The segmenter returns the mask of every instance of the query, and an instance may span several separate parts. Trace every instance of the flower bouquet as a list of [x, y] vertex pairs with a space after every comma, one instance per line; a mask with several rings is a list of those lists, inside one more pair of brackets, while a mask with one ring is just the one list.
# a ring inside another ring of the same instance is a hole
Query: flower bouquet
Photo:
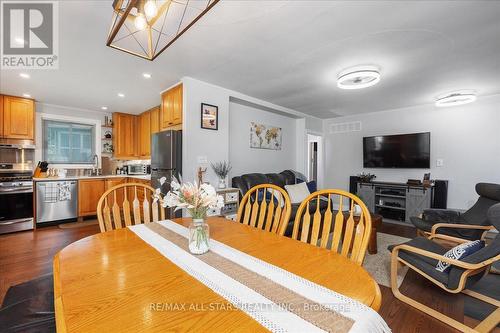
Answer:
[[[174, 178], [170, 184], [171, 189], [164, 197], [160, 189], [155, 190], [154, 201], [159, 201], [163, 207], [175, 208], [175, 210], [182, 209], [186, 210], [193, 220], [189, 227], [189, 249], [192, 254], [201, 254], [206, 253], [209, 249], [209, 228], [205, 221], [207, 214], [210, 209], [221, 209], [224, 205], [223, 197], [217, 194], [215, 189], [211, 184], [183, 183]], [[162, 186], [167, 180], [163, 177], [159, 180]]]

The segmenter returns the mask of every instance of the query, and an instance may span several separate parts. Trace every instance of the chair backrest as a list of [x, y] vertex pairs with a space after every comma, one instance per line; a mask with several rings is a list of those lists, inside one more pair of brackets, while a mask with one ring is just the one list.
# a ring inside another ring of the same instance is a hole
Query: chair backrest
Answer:
[[476, 203], [468, 210], [462, 214], [462, 218], [469, 224], [480, 225], [489, 225], [491, 224], [487, 217], [487, 213], [489, 208], [494, 205], [500, 202], [500, 184], [486, 183], [478, 183], [475, 188], [477, 193], [479, 197]]
[[286, 228], [290, 218], [291, 210], [291, 204], [289, 196], [285, 190], [273, 184], [261, 184], [251, 188], [243, 197], [240, 203], [237, 214], [237, 221], [244, 224], [281, 235], [285, 233]]
[[[297, 211], [294, 223], [292, 238], [317, 246], [329, 249], [338, 253], [348, 258], [359, 265], [363, 262], [371, 232], [371, 216], [365, 204], [356, 196], [348, 192], [336, 189], [328, 189], [315, 192], [311, 194], [302, 202]], [[354, 213], [356, 205], [361, 208], [359, 215]]]
[[[491, 263], [500, 260], [500, 234], [497, 234], [495, 238], [486, 246], [482, 249], [462, 259], [463, 262], [475, 264], [482, 263], [489, 260]], [[498, 230], [500, 230], [500, 202], [490, 207], [487, 211], [487, 217], [491, 224]], [[458, 287], [462, 275], [466, 270], [452, 265], [450, 272], [448, 285], [451, 290]], [[466, 288], [469, 287], [480, 279], [485, 274], [477, 274], [467, 278]]]
[[101, 233], [103, 232], [143, 223], [155, 222], [165, 219], [165, 213], [163, 208], [159, 202], [153, 202], [153, 196], [155, 191], [151, 186], [138, 183], [128, 183], [115, 186], [107, 190], [101, 197], [97, 206], [97, 214]]

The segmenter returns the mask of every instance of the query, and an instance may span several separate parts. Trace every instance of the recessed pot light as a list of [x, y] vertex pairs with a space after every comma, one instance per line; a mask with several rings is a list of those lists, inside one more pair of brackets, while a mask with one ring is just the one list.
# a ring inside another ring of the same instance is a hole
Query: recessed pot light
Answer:
[[102, 106], [101, 109], [104, 110], [108, 110], [108, 107], [104, 106]]
[[152, 75], [148, 73], [144, 73], [142, 74], [144, 78], [148, 79], [152, 77]]
[[24, 92], [23, 97], [29, 98], [32, 96], [29, 94], [25, 93]]
[[19, 76], [26, 79], [30, 78], [30, 75], [26, 73], [20, 73]]
[[476, 101], [477, 97], [476, 93], [473, 91], [456, 91], [442, 95], [436, 99], [435, 104], [438, 107], [447, 107], [467, 104]]
[[124, 98], [125, 96], [125, 94], [121, 93], [116, 94], [118, 95], [118, 97]]
[[342, 89], [349, 89], [347, 90], [367, 88], [376, 84], [380, 81], [381, 76], [378, 68], [374, 66], [357, 66], [346, 69], [339, 74], [337, 80], [337, 86]]

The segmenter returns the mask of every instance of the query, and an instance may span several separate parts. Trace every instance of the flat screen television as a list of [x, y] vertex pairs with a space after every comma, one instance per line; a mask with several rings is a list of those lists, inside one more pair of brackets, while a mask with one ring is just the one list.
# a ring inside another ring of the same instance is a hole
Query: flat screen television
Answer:
[[430, 168], [430, 131], [423, 133], [419, 133], [366, 137], [363, 138], [363, 162], [364, 168]]

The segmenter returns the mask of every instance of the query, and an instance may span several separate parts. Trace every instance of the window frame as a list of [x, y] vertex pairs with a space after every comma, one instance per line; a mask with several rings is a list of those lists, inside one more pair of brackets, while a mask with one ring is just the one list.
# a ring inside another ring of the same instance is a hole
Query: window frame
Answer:
[[[78, 113], [82, 113], [82, 110], [63, 107], [57, 107], [50, 105], [51, 112], [47, 113], [43, 111], [37, 114], [36, 121], [37, 125], [36, 136], [36, 141], [42, 144], [36, 148], [35, 159], [43, 161], [45, 141], [43, 130], [44, 127], [43, 122], [46, 120], [50, 120], [60, 122], [67, 122], [94, 126], [94, 152], [98, 157], [98, 161], [100, 161], [102, 144], [101, 139], [102, 121], [96, 117], [83, 118], [63, 115], [58, 113], [61, 112], [74, 111]], [[93, 162], [89, 163], [71, 163], [64, 162], [60, 163], [49, 163], [58, 168], [74, 169], [87, 168], [93, 165]], [[100, 112], [97, 116], [101, 116]], [[109, 115], [108, 113], [103, 115]]]

